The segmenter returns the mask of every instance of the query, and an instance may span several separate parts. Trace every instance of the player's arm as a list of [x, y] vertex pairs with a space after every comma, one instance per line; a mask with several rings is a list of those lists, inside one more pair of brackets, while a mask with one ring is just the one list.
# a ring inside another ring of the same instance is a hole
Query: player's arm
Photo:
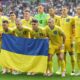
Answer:
[[61, 36], [63, 40], [63, 45], [65, 42], [66, 37], [62, 29], [59, 28], [59, 33]]

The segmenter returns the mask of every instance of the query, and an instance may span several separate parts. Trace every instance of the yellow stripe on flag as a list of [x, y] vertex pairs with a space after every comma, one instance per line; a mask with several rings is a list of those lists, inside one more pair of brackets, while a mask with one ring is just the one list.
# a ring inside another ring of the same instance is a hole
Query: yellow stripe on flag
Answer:
[[47, 63], [47, 56], [37, 56], [25, 55], [27, 56], [20, 54], [18, 54], [4, 50], [2, 48], [0, 55], [0, 65], [2, 65], [2, 67], [6, 67], [10, 69], [12, 69], [23, 72], [38, 72], [42, 73], [46, 71], [47, 65], [46, 67]]

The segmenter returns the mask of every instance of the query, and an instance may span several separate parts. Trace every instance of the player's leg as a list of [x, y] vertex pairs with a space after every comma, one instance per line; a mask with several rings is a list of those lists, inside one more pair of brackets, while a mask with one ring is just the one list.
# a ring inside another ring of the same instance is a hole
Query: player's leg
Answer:
[[58, 65], [58, 69], [56, 73], [56, 74], [60, 75], [61, 73], [61, 60], [58, 58], [59, 54], [60, 53], [56, 53], [57, 57]]
[[48, 59], [48, 76], [52, 75], [53, 73], [53, 63], [52, 59], [53, 55], [51, 54], [49, 54]]
[[52, 59], [53, 55], [52, 54], [48, 54], [48, 62], [46, 72], [45, 71], [44, 76], [52, 76], [53, 74], [53, 63]]
[[71, 58], [71, 62], [72, 70], [71, 75], [75, 75], [75, 63], [76, 61], [75, 56], [74, 52], [75, 54], [74, 49], [75, 48], [71, 41], [70, 40], [70, 45], [69, 46], [71, 47], [68, 48], [69, 54]]
[[65, 64], [66, 67], [66, 56], [67, 52], [65, 50], [64, 54], [64, 58]]
[[73, 52], [69, 52], [71, 59], [71, 61], [72, 71], [71, 75], [74, 75], [75, 71], [75, 54], [74, 56]]
[[[61, 63], [62, 65], [60, 58], [59, 59], [60, 53], [60, 52], [59, 50], [57, 54], [58, 60], [58, 72], [57, 70], [56, 74], [61, 74]], [[62, 50], [63, 55], [64, 53], [63, 59], [64, 57], [64, 61], [63, 64], [65, 61], [65, 67], [66, 65], [66, 47], [65, 44], [63, 49]], [[66, 67], [65, 70], [66, 72]]]
[[[66, 59], [68, 48], [68, 40], [65, 41], [64, 51], [64, 55], [65, 67], [67, 62]], [[66, 71], [66, 70], [65, 69], [65, 71]]]
[[53, 60], [52, 59], [55, 52], [55, 47], [51, 44], [50, 43], [49, 50], [48, 60], [48, 64], [47, 67], [48, 65], [47, 70], [47, 74], [48, 76], [52, 76], [53, 72]]
[[61, 62], [61, 67], [62, 77], [65, 77], [65, 67], [64, 54], [64, 49], [60, 49], [59, 56], [58, 57]]

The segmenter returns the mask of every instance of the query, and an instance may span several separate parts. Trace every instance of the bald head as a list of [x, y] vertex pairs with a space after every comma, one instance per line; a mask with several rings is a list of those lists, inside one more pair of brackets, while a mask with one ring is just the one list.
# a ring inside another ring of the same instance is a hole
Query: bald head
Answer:
[[19, 30], [20, 29], [22, 28], [22, 24], [19, 18], [18, 20], [17, 18], [16, 22], [16, 26]]
[[50, 27], [54, 26], [54, 22], [53, 18], [49, 18], [48, 23], [49, 27]]
[[48, 21], [49, 22], [53, 22], [54, 24], [54, 19], [53, 18], [49, 18]]

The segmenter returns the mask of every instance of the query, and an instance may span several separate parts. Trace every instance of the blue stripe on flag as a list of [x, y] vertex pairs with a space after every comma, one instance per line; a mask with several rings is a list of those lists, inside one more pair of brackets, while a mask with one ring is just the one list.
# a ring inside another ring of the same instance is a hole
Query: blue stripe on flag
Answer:
[[16, 37], [12, 35], [7, 34], [3, 34], [2, 37], [2, 49], [12, 52], [20, 54], [29, 55], [35, 56], [36, 54], [36, 56], [41, 55], [47, 56], [48, 54], [48, 45], [49, 47], [48, 41], [49, 43], [48, 39], [34, 39], [24, 38]]

